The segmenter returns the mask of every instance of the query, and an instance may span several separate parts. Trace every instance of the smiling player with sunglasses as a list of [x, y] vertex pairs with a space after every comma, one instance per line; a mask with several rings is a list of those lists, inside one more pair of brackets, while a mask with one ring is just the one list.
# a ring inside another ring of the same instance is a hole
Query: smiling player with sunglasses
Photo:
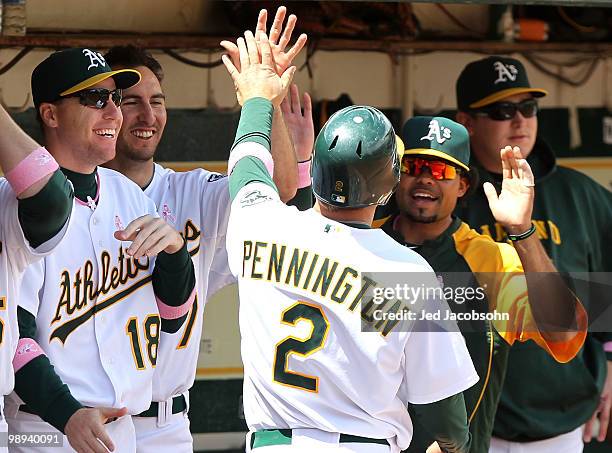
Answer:
[[[32, 91], [35, 108], [42, 127], [47, 148], [74, 189], [75, 198], [64, 240], [53, 253], [25, 269], [17, 311], [20, 338], [13, 366], [15, 370], [15, 394], [6, 405], [9, 433], [43, 432], [53, 434], [60, 444], [54, 447], [54, 452], [134, 452], [136, 440], [131, 416], [149, 407], [152, 397], [152, 384], [160, 333], [170, 329], [169, 324], [184, 321], [194, 299], [195, 278], [193, 265], [182, 236], [157, 215], [155, 204], [142, 193], [141, 189], [119, 173], [98, 166], [114, 157], [117, 135], [122, 123], [121, 90], [139, 83], [140, 73], [130, 69], [113, 71], [100, 54], [89, 49], [74, 48], [53, 53], [36, 67], [32, 75]], [[44, 446], [19, 444], [10, 446], [12, 452], [34, 453], [45, 450]]]
[[[556, 165], [554, 153], [544, 141], [538, 137], [537, 99], [546, 95], [545, 90], [531, 86], [525, 69], [519, 60], [507, 57], [491, 56], [468, 64], [460, 74], [456, 86], [458, 110], [457, 120], [469, 130], [472, 154], [482, 182], [489, 182], [498, 188], [502, 180], [502, 166], [498, 150], [505, 145], [520, 146], [521, 153], [533, 169], [537, 188], [533, 211], [533, 223], [538, 226], [537, 236], [555, 265], [566, 272], [612, 272], [612, 258], [606, 251], [612, 239], [612, 193], [581, 173]], [[583, 441], [591, 441], [596, 418], [601, 422], [595, 436], [601, 441], [605, 436], [612, 404], [612, 334], [596, 332], [588, 335], [584, 351], [568, 364], [561, 365], [551, 360], [531, 342], [512, 347], [505, 384], [495, 422], [492, 452], [499, 452], [518, 447], [524, 452], [582, 452]], [[505, 241], [508, 235], [491, 213], [484, 190], [480, 186], [466, 207], [458, 213], [470, 226], [498, 241]], [[529, 377], [524, 376], [526, 369], [530, 370]]]
[[[472, 436], [471, 453], [487, 453], [496, 405], [501, 391], [508, 351], [514, 342], [531, 339], [554, 360], [566, 362], [576, 354], [584, 341], [586, 325], [584, 310], [556, 276], [556, 272], [534, 235], [516, 235], [515, 247], [495, 242], [488, 237], [477, 233], [453, 214], [458, 201], [467, 195], [470, 185], [476, 184], [476, 179], [469, 166], [470, 155], [467, 129], [455, 122], [443, 117], [414, 117], [405, 124], [402, 134], [406, 147], [402, 159], [400, 185], [395, 195], [395, 202], [400, 210], [381, 227], [392, 237], [415, 250], [428, 261], [447, 287], [459, 289], [470, 288], [477, 294], [477, 288], [485, 288], [486, 300], [448, 301], [454, 313], [469, 312], [474, 309], [484, 313], [495, 310], [509, 314], [511, 320], [504, 322], [477, 320], [459, 324], [475, 367], [481, 379], [476, 385], [463, 392]], [[511, 232], [519, 233], [528, 228], [534, 193], [533, 176], [525, 160], [520, 158], [519, 149], [507, 147], [499, 153], [505, 168], [504, 186], [499, 196], [492, 187], [488, 190], [488, 201], [498, 220]], [[531, 297], [546, 291], [551, 294], [559, 289], [559, 299], [551, 309], [559, 314], [567, 309], [568, 319], [577, 318], [581, 333], [559, 337], [548, 332], [541, 322], [545, 317], [530, 304]], [[414, 438], [407, 452], [437, 451], [436, 437], [429, 432], [427, 424], [415, 419]], [[549, 272], [552, 278], [536, 282], [528, 277], [525, 284], [522, 271], [533, 273]], [[419, 409], [411, 406], [411, 414]]]

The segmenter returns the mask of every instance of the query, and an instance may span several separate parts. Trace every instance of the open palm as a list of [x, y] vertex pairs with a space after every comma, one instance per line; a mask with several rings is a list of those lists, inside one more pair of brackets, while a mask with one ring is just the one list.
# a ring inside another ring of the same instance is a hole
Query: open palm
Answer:
[[519, 148], [508, 146], [501, 150], [501, 155], [503, 171], [503, 178], [501, 192], [498, 196], [493, 185], [487, 182], [483, 186], [491, 211], [496, 221], [506, 228], [511, 230], [515, 229], [520, 230], [529, 228], [533, 208], [534, 194], [534, 177], [530, 167], [526, 160], [522, 158]]
[[298, 162], [304, 162], [310, 160], [313, 150], [315, 138], [312, 111], [312, 104], [310, 96], [305, 91], [303, 94], [303, 105], [304, 109], [302, 114], [302, 109], [299, 92], [297, 85], [292, 84], [290, 90], [290, 95], [287, 95], [281, 104], [281, 109], [283, 113], [283, 118], [291, 136], [292, 141], [294, 145]]
[[[290, 15], [283, 31], [283, 23], [287, 11], [285, 6], [280, 6], [277, 11], [271, 28], [269, 38], [273, 58], [275, 63], [276, 73], [280, 76], [289, 68], [295, 58], [304, 46], [307, 40], [306, 34], [301, 34], [290, 49], [286, 50], [287, 45], [290, 41], [297, 19], [295, 15]], [[241, 69], [240, 65], [239, 50], [236, 44], [232, 42], [224, 40], [220, 44], [227, 52], [236, 68], [240, 71]], [[261, 33], [266, 33], [267, 11], [264, 9], [260, 11], [255, 31], [255, 38], [258, 39]]]
[[237, 44], [239, 51], [240, 70], [236, 67], [228, 56], [224, 55], [222, 59], [234, 83], [237, 99], [241, 104], [250, 98], [262, 97], [271, 101], [274, 106], [278, 107], [288, 91], [296, 66], [289, 67], [281, 76], [274, 71], [274, 63], [269, 40], [265, 33], [261, 33], [257, 40], [250, 31], [246, 31], [244, 39], [242, 37], [238, 39]]
[[[292, 63], [294, 59], [306, 43], [307, 39], [306, 34], [301, 34], [293, 46], [289, 50], [285, 50], [290, 41], [297, 19], [295, 15], [291, 14], [288, 19], [284, 29], [283, 24], [286, 13], [286, 7], [280, 6], [277, 10], [272, 26], [270, 29], [269, 36], [271, 47], [278, 74], [282, 74]], [[259, 13], [255, 36], [257, 37], [259, 33], [266, 33], [267, 11], [264, 9]]]

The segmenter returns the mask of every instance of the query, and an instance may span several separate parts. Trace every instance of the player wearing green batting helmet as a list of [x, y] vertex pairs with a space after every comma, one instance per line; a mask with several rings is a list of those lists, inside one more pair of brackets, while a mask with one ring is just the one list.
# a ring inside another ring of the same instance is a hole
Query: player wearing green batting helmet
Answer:
[[383, 113], [373, 107], [363, 106], [351, 106], [336, 112], [323, 127], [316, 139], [312, 167], [312, 179], [313, 191], [318, 200], [335, 207], [357, 208], [386, 203], [399, 183], [400, 175], [400, 164], [398, 156], [398, 146], [402, 148], [401, 141], [396, 136], [390, 122]]

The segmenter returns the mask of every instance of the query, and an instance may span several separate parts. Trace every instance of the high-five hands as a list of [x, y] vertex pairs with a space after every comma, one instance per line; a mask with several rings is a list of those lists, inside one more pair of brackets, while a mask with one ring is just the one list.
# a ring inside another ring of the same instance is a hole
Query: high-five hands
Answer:
[[[290, 15], [283, 31], [283, 24], [287, 11], [286, 7], [280, 6], [277, 10], [272, 26], [270, 30], [269, 39], [272, 52], [276, 67], [276, 71], [279, 76], [283, 74], [286, 69], [290, 67], [294, 59], [299, 53], [304, 46], [307, 40], [307, 34], [301, 34], [295, 43], [289, 50], [285, 51], [287, 46], [290, 41], [297, 19], [295, 15]], [[228, 53], [234, 65], [240, 71], [240, 63], [238, 46], [232, 42], [223, 40], [220, 44]], [[255, 32], [255, 38], [257, 39], [261, 33], [266, 33], [267, 11], [263, 8], [259, 14]]]
[[223, 55], [222, 60], [233, 80], [238, 101], [242, 104], [251, 98], [262, 97], [271, 101], [274, 107], [278, 107], [287, 93], [296, 70], [295, 66], [288, 67], [281, 75], [277, 74], [270, 41], [265, 33], [260, 32], [257, 40], [251, 31], [246, 31], [244, 39], [238, 37], [237, 44], [239, 55], [240, 69], [238, 69], [227, 55]]

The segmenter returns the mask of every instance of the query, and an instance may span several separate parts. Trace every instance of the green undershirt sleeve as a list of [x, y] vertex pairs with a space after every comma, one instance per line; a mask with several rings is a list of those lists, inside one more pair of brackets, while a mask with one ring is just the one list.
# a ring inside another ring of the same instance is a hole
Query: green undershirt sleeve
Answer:
[[45, 186], [36, 194], [28, 198], [18, 200], [18, 218], [26, 239], [32, 248], [36, 248], [54, 237], [63, 227], [68, 219], [71, 212], [74, 194], [71, 186], [62, 172], [58, 168]]
[[[243, 106], [237, 131], [234, 143], [231, 148], [232, 152], [239, 144], [247, 142], [254, 142], [260, 144], [269, 152], [271, 148], [271, 132], [273, 112], [273, 107], [270, 101], [262, 98], [253, 98], [246, 101]], [[229, 179], [230, 196], [232, 201], [240, 190], [246, 185], [251, 182], [258, 181], [268, 185], [277, 189], [271, 177], [262, 161], [255, 157], [244, 157], [238, 161], [232, 170]]]
[[[165, 304], [173, 307], [177, 307], [185, 303], [195, 288], [195, 273], [194, 266], [187, 248], [186, 242], [184, 241], [182, 248], [174, 254], [169, 254], [163, 251], [158, 254], [152, 276], [152, 283], [155, 295], [159, 299]], [[172, 333], [177, 332], [187, 318], [187, 314], [177, 319], [161, 319], [161, 331]]]
[[[63, 383], [55, 371], [47, 356], [40, 355], [23, 366], [15, 375], [15, 393], [26, 403], [28, 411], [35, 413], [63, 433], [67, 422], [74, 413], [83, 407], [71, 394], [67, 385]], [[18, 322], [20, 334], [20, 338], [34, 338], [36, 331], [36, 324], [34, 316], [23, 308], [18, 307]]]
[[428, 432], [431, 438], [438, 442], [438, 444], [443, 452], [452, 453], [468, 453], [471, 441], [471, 437], [468, 427], [467, 414], [463, 394], [460, 393], [434, 403], [418, 405], [416, 404], [409, 404], [410, 413], [417, 419], [419, 425]]

